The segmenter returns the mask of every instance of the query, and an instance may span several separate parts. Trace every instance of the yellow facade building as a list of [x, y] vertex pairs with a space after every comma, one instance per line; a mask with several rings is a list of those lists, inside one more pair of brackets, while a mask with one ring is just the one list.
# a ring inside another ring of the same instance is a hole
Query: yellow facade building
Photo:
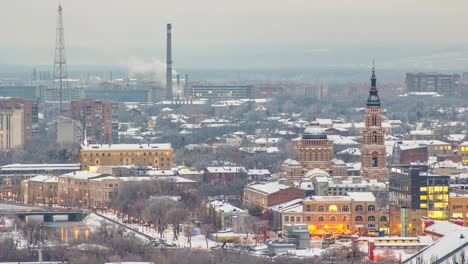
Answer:
[[468, 194], [467, 194], [450, 193], [450, 217], [453, 218], [459, 218], [463, 219], [464, 225], [464, 226], [468, 226]]
[[461, 156], [461, 159], [463, 163], [468, 163], [468, 141], [464, 141], [466, 142], [461, 143], [458, 148], [458, 155]]
[[310, 196], [304, 199], [302, 208], [295, 208], [290, 211], [286, 211], [282, 212], [282, 221], [283, 229], [285, 224], [307, 224], [311, 235], [317, 235], [322, 236], [336, 234], [353, 234], [357, 233], [364, 234], [375, 232], [387, 227], [388, 219], [388, 214], [379, 211], [378, 203], [372, 193], [368, 192], [348, 192], [347, 196]]
[[80, 159], [82, 170], [89, 170], [91, 166], [117, 166], [122, 165], [149, 166], [163, 170], [172, 168], [172, 161], [173, 149], [170, 143], [163, 144], [102, 144], [82, 145], [80, 152]]
[[107, 206], [114, 196], [120, 187], [122, 180], [119, 178], [111, 175], [95, 173], [87, 171], [77, 171], [58, 176], [57, 200], [59, 205], [68, 207], [91, 208], [101, 208]]

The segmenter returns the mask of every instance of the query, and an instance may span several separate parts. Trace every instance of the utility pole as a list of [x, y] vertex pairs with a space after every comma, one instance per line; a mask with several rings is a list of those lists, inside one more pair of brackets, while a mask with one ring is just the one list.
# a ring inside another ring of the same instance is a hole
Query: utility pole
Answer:
[[[57, 88], [57, 84], [54, 82], [55, 87], [54, 91], [58, 91], [59, 95], [59, 109], [60, 113], [63, 112], [64, 89], [65, 91], [65, 98], [67, 101], [70, 99], [67, 82], [67, 75], [66, 58], [65, 49], [64, 28], [63, 24], [62, 7], [59, 3], [57, 18], [56, 39], [55, 51], [54, 64], [54, 75], [55, 79], [54, 81], [58, 81], [58, 90]], [[56, 94], [54, 94], [54, 100], [56, 100]]]

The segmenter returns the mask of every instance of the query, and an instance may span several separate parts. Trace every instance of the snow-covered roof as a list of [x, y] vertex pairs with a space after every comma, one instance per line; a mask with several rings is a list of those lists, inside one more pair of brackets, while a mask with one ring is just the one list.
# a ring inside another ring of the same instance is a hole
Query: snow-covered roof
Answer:
[[0, 168], [3, 171], [13, 171], [20, 170], [25, 171], [44, 170], [71, 170], [75, 169], [78, 170], [80, 169], [80, 165], [79, 163], [59, 164], [24, 164], [16, 163], [14, 164], [10, 164], [2, 166]]
[[206, 169], [208, 173], [236, 173], [245, 172], [245, 168], [244, 167], [234, 166], [225, 166], [223, 167], [207, 167]]
[[221, 201], [216, 200], [209, 203], [215, 210], [219, 212], [230, 213], [238, 212], [239, 213], [245, 213], [245, 210], [239, 208], [234, 206], [229, 203]]
[[325, 119], [317, 118], [316, 121], [321, 125], [331, 125], [333, 124], [332, 119]]
[[274, 181], [276, 182], [267, 182], [257, 183], [251, 184], [247, 186], [248, 189], [255, 190], [265, 194], [272, 194], [278, 192], [278, 191], [288, 189], [292, 187], [282, 184], [278, 183], [280, 182]]
[[323, 170], [318, 168], [314, 168], [314, 169], [308, 171], [303, 177], [303, 178], [320, 177], [320, 176], [323, 177], [327, 178], [330, 177], [330, 174]]
[[348, 196], [310, 196], [304, 199], [307, 199], [305, 200], [318, 201], [327, 202], [344, 201], [351, 201], [351, 198]]
[[451, 144], [449, 143], [438, 140], [403, 140], [402, 143], [402, 145], [413, 145], [417, 144], [424, 145], [445, 145], [449, 146]]
[[268, 207], [268, 209], [275, 211], [279, 211], [279, 212], [284, 210], [290, 207], [298, 204], [302, 204], [303, 199], [298, 198], [282, 203], [278, 204]]
[[462, 141], [465, 137], [467, 135], [463, 134], [449, 134], [447, 137], [448, 140], [451, 141]]
[[430, 136], [432, 135], [432, 131], [430, 130], [413, 130], [409, 132], [410, 135], [417, 136]]
[[104, 174], [101, 174], [88, 171], [76, 171], [72, 172], [58, 176], [60, 177], [63, 178], [61, 177], [76, 179], [81, 179], [85, 180], [91, 178], [97, 177]]
[[361, 150], [358, 148], [350, 148], [343, 150], [337, 153], [338, 154], [342, 155], [345, 154], [356, 156], [361, 156]]
[[49, 183], [58, 182], [58, 177], [54, 176], [46, 175], [38, 175], [34, 177], [33, 177], [26, 181], [35, 182], [47, 182]]
[[465, 260], [468, 253], [468, 228], [460, 226], [452, 223], [446, 222], [452, 224], [454, 229], [441, 238], [437, 240], [428, 246], [420, 250], [419, 252], [408, 258], [403, 260], [401, 263], [407, 264], [428, 263], [452, 263], [454, 255], [458, 259], [462, 259], [462, 255], [464, 256]]
[[291, 159], [286, 159], [283, 163], [283, 165], [294, 166], [300, 166], [300, 163], [298, 161]]
[[359, 145], [359, 143], [352, 139], [354, 138], [350, 137], [349, 137], [337, 135], [328, 135], [328, 139], [334, 143], [332, 144], [339, 145]]
[[374, 195], [370, 192], [348, 192], [347, 195], [354, 201], [367, 202], [376, 201], [376, 199]]
[[99, 144], [81, 145], [82, 150], [89, 151], [105, 151], [138, 150], [172, 150], [172, 147], [170, 143], [165, 143], [161, 144]]
[[269, 170], [265, 169], [251, 169], [247, 171], [247, 174], [250, 175], [269, 175], [271, 174]]

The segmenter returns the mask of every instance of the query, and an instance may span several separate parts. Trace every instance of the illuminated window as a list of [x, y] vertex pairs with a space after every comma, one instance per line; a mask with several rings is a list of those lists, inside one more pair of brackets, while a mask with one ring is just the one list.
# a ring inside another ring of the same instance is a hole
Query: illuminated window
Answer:
[[454, 213], [453, 212], [452, 217], [457, 218], [463, 218], [463, 213]]
[[423, 192], [427, 192], [427, 187], [420, 187], [420, 191]]
[[329, 212], [337, 212], [337, 206], [335, 205], [330, 205], [329, 208]]
[[424, 209], [428, 208], [427, 207], [427, 204], [423, 203], [419, 205], [421, 206], [420, 207]]
[[421, 195], [420, 198], [420, 200], [427, 200], [427, 196], [425, 195]]

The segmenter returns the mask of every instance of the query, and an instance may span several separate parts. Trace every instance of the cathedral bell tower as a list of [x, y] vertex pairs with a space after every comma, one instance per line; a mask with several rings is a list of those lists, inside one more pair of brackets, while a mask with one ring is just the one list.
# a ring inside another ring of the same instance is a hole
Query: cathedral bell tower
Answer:
[[367, 103], [367, 107], [365, 115], [365, 128], [362, 133], [363, 138], [362, 142], [361, 159], [361, 172], [362, 176], [371, 179], [383, 180], [387, 178], [386, 158], [385, 135], [382, 126], [381, 105], [376, 84], [375, 67], [372, 68], [371, 87]]

